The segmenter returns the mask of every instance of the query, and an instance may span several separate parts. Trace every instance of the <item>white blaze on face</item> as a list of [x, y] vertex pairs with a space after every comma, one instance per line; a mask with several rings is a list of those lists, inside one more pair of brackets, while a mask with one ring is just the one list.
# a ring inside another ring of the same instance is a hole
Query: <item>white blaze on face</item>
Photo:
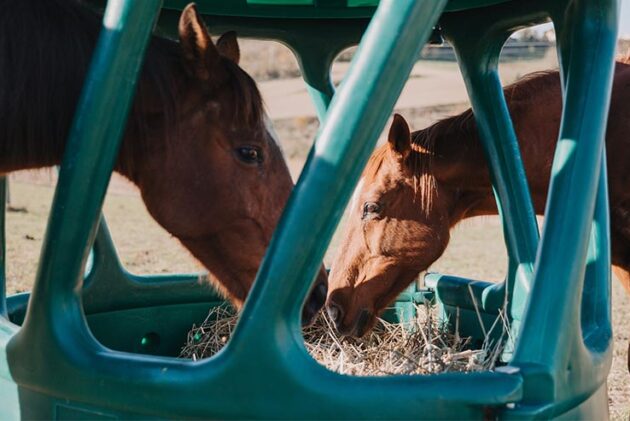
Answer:
[[284, 152], [278, 136], [274, 128], [273, 124], [271, 120], [265, 112], [264, 117], [264, 122], [266, 130], [268, 133], [280, 150], [284, 158]]
[[351, 213], [354, 213], [357, 208], [358, 204], [359, 197], [364, 183], [364, 178], [361, 178], [358, 183], [354, 191], [353, 195], [351, 199], [351, 205], [350, 209]]

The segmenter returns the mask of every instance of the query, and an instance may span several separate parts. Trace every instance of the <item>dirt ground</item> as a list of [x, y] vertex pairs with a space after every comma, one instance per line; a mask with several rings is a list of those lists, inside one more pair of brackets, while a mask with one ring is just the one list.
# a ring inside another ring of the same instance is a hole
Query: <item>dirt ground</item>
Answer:
[[[150, 218], [134, 187], [120, 177], [114, 176], [106, 201], [104, 211], [122, 261], [132, 273], [196, 272], [203, 269], [178, 242]], [[50, 169], [37, 172], [14, 173], [11, 177], [11, 207], [7, 215], [7, 259], [8, 293], [30, 290], [33, 282], [53, 191], [54, 174]], [[505, 271], [506, 256], [499, 220], [493, 216], [465, 221], [454, 229], [452, 241], [444, 256], [434, 264], [430, 270], [486, 280], [500, 281]], [[292, 70], [279, 75], [289, 79], [263, 81], [260, 85], [270, 115], [273, 119], [293, 175], [296, 179], [318, 127], [303, 82], [295, 78], [296, 72]], [[406, 116], [414, 129], [419, 129], [438, 119], [462, 111], [467, 107], [465, 90], [454, 64], [418, 62], [396, 108]], [[626, 367], [628, 342], [630, 338], [630, 301], [618, 283], [613, 282], [613, 318], [615, 338], [614, 360], [609, 379], [610, 409], [614, 420], [630, 419], [630, 379]], [[552, 55], [541, 62], [510, 63], [502, 67], [503, 81], [508, 83], [528, 72], [556, 66]], [[339, 63], [332, 74], [338, 82], [347, 67], [347, 63]], [[338, 239], [338, 232], [325, 259], [330, 264]]]

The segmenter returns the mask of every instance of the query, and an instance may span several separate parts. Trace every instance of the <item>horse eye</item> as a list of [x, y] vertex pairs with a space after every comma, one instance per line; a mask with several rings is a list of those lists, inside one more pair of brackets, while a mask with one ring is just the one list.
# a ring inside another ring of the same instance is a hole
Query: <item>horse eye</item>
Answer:
[[377, 214], [381, 211], [381, 207], [378, 203], [374, 202], [367, 202], [364, 204], [363, 211], [363, 218], [365, 218], [371, 215], [373, 215]]
[[262, 163], [263, 159], [262, 152], [259, 148], [248, 146], [240, 147], [236, 149], [237, 154], [239, 159], [244, 162], [250, 164], [255, 164]]

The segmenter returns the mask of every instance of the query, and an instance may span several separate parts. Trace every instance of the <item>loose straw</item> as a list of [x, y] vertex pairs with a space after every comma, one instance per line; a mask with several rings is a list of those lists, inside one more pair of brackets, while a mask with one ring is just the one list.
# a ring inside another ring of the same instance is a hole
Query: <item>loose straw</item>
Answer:
[[[471, 372], [492, 370], [500, 359], [504, 346], [503, 334], [499, 340], [492, 340], [487, 333], [481, 349], [470, 349], [470, 338], [462, 338], [457, 330], [451, 333], [437, 321], [433, 308], [426, 306], [416, 306], [416, 316], [411, 323], [390, 323], [381, 319], [375, 329], [365, 337], [360, 339], [338, 336], [330, 319], [322, 312], [313, 326], [304, 329], [303, 334], [307, 350], [313, 358], [330, 370], [343, 374], [362, 376], [376, 376], [406, 374], [430, 374], [450, 372]], [[209, 357], [218, 352], [228, 341], [239, 317], [226, 306], [219, 306], [212, 309], [204, 322], [199, 326], [194, 326], [188, 334], [187, 342], [179, 357], [197, 360]], [[494, 323], [509, 331], [504, 314], [500, 314], [497, 319], [502, 323]], [[458, 319], [455, 326], [459, 326]]]

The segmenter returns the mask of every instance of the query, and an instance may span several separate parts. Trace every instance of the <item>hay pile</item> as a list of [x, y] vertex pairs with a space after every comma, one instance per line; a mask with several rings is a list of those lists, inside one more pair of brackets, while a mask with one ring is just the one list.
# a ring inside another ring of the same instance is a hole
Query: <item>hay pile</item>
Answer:
[[[406, 326], [401, 323], [395, 324], [381, 320], [372, 333], [361, 339], [342, 337], [337, 334], [328, 316], [323, 311], [314, 325], [303, 331], [306, 348], [314, 359], [329, 369], [341, 374], [364, 376], [374, 376], [404, 374], [430, 374], [450, 372], [470, 372], [492, 370], [498, 362], [503, 349], [504, 341], [493, 342], [487, 339], [482, 348], [477, 350], [469, 349], [469, 338], [462, 338], [456, 333], [450, 333], [438, 323], [433, 309], [420, 305], [417, 309], [417, 317], [412, 322], [414, 326]], [[209, 357], [218, 352], [228, 341], [236, 325], [238, 317], [232, 310], [223, 305], [212, 309], [204, 322], [199, 326], [194, 326], [188, 335], [187, 343], [182, 349], [180, 357], [196, 360]]]

